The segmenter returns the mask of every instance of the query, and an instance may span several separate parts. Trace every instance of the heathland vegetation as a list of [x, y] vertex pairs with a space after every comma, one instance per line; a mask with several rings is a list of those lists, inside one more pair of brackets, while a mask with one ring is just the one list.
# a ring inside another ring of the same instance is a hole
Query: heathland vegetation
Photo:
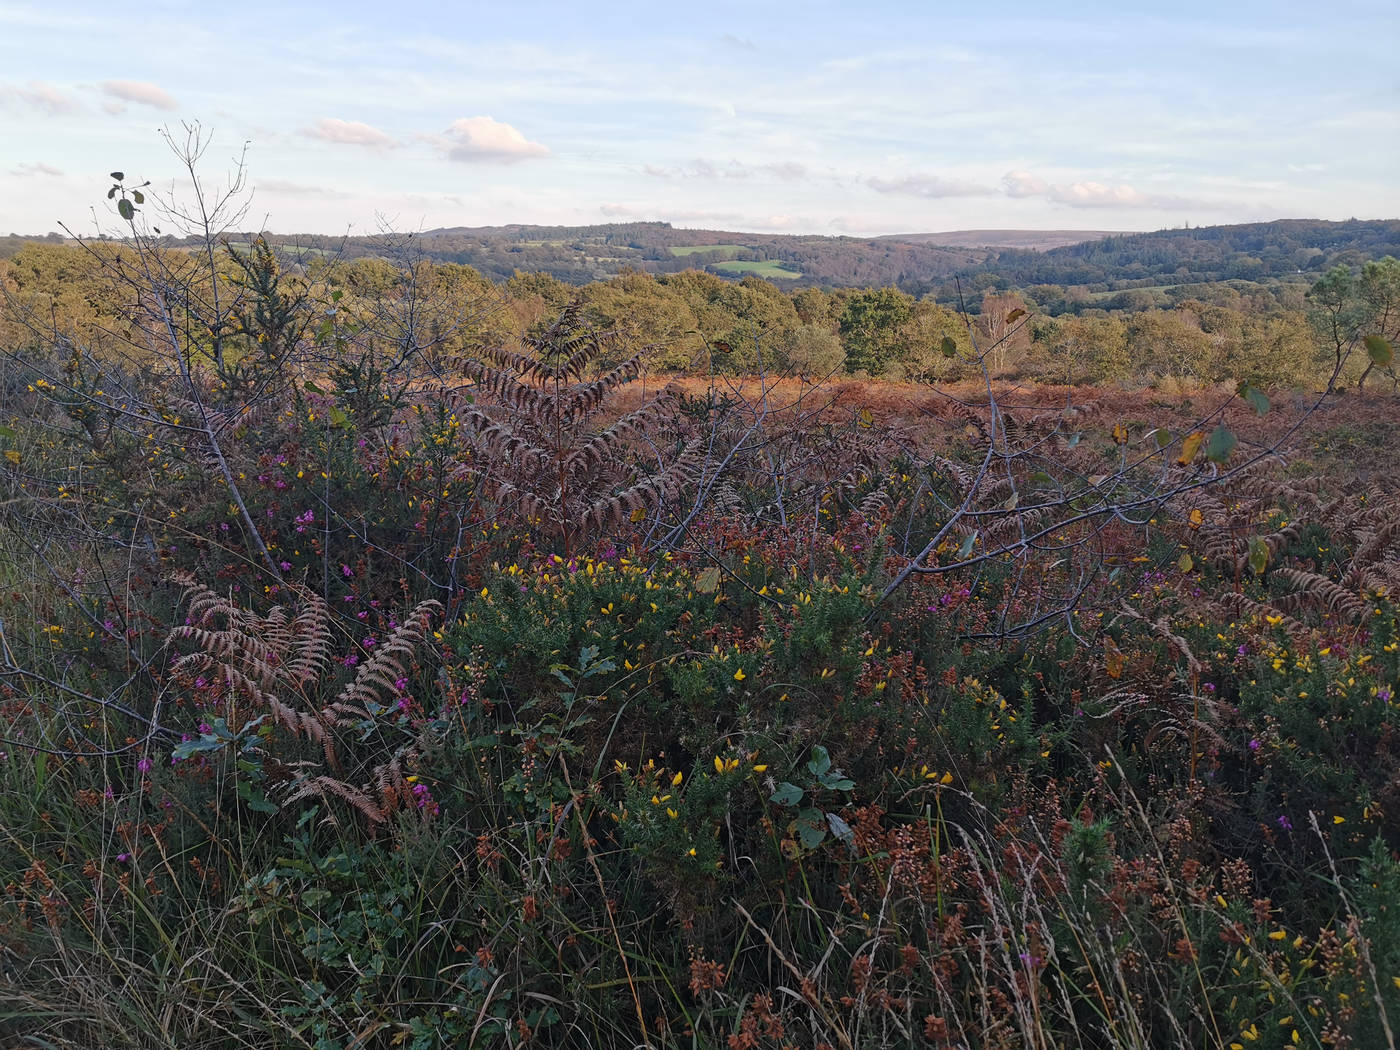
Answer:
[[[119, 225], [108, 240], [21, 244], [0, 267], [0, 573], [0, 1028], [7, 1045], [35, 1047], [486, 1047], [1391, 1048], [1400, 1014], [1400, 623], [1400, 497], [1394, 455], [1400, 268], [1380, 223], [1323, 247], [1321, 224], [1298, 224], [1286, 242], [1198, 230], [967, 262], [952, 290], [825, 284], [811, 256], [741, 255], [742, 235], [654, 243], [657, 266], [577, 278], [442, 259], [431, 236], [378, 240], [373, 251], [228, 233], [195, 209], [175, 242], [147, 226], [153, 204], [113, 174]], [[692, 269], [713, 263], [781, 262], [806, 276], [779, 284]], [[1149, 288], [1094, 288], [1084, 278], [1140, 264]], [[1227, 273], [1242, 251], [1262, 266]]]

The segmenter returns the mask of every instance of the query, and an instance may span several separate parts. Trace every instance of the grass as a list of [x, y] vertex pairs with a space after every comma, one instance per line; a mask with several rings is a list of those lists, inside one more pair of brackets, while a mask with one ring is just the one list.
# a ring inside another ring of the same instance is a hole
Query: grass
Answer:
[[803, 276], [802, 272], [788, 269], [786, 264], [772, 260], [761, 260], [759, 261], [733, 261], [714, 264], [714, 268], [725, 273], [752, 274], [768, 279], [796, 279]]

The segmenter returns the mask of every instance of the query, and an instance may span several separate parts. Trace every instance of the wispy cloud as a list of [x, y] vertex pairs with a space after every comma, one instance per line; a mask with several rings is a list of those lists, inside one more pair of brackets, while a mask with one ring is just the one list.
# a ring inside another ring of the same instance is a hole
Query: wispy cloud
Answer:
[[1006, 196], [1019, 199], [1038, 198], [1057, 204], [1075, 208], [1124, 209], [1141, 209], [1219, 206], [1219, 202], [1177, 195], [1146, 192], [1128, 184], [1110, 185], [1096, 181], [1077, 181], [1066, 184], [1055, 184], [1025, 171], [1012, 171], [1003, 177], [1002, 189]]
[[22, 177], [43, 176], [54, 177], [63, 176], [63, 171], [51, 165], [40, 162], [22, 163], [10, 170], [10, 174]]
[[488, 115], [455, 120], [441, 137], [449, 160], [468, 163], [481, 162], [509, 163], [547, 156], [550, 150], [542, 144], [528, 140], [519, 130], [507, 123], [496, 121]]
[[58, 89], [46, 83], [31, 80], [23, 86], [0, 85], [0, 103], [15, 104], [36, 110], [50, 116], [63, 116], [76, 112], [80, 107], [76, 101]]
[[321, 118], [313, 126], [303, 129], [301, 133], [307, 137], [338, 144], [358, 146], [376, 149], [382, 149], [394, 146], [396, 141], [385, 132], [366, 123], [335, 118]]
[[758, 164], [747, 164], [734, 160], [721, 164], [697, 157], [686, 165], [665, 167], [649, 164], [643, 165], [642, 172], [650, 177], [663, 179], [740, 180], [761, 177], [776, 178], [785, 181], [797, 181], [808, 177], [808, 169], [802, 164], [790, 161]]
[[910, 174], [899, 178], [887, 179], [876, 176], [868, 177], [864, 181], [867, 186], [879, 193], [900, 195], [931, 199], [986, 196], [994, 192], [992, 188], [963, 180], [946, 178], [935, 174]]
[[297, 197], [310, 197], [328, 199], [349, 199], [351, 194], [325, 186], [301, 183], [290, 180], [275, 178], [268, 178], [257, 180], [256, 190], [280, 196]]
[[155, 84], [147, 81], [121, 80], [109, 80], [100, 84], [103, 94], [120, 101], [149, 106], [161, 110], [172, 111], [178, 108], [177, 100], [166, 91]]

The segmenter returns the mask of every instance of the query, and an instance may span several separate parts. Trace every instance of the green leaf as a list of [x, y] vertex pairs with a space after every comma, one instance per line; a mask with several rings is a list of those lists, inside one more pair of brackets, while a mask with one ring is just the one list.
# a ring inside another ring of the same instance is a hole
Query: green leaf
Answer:
[[947, 358], [951, 358], [957, 355], [957, 344], [950, 336], [944, 336], [941, 341], [940, 348], [943, 355]]
[[788, 807], [796, 805], [801, 799], [804, 793], [803, 789], [788, 782], [782, 782], [770, 797], [770, 801], [776, 804]]
[[132, 193], [132, 197], [135, 203], [138, 205], [144, 204], [145, 199], [143, 194], [138, 190], [134, 190]]
[[695, 588], [698, 593], [713, 593], [719, 588], [721, 572], [717, 566], [710, 566], [701, 572], [695, 579]]
[[1220, 465], [1225, 463], [1238, 441], [1222, 421], [1212, 432], [1206, 446], [1206, 453], [1207, 459]]
[[134, 216], [135, 208], [131, 201], [124, 198], [117, 202], [117, 211], [123, 220], [131, 221]]
[[1371, 334], [1365, 336], [1363, 340], [1372, 363], [1378, 367], [1387, 368], [1392, 365], [1394, 358], [1392, 343], [1381, 335]]
[[824, 814], [819, 810], [810, 808], [800, 811], [796, 824], [798, 835], [802, 845], [808, 849], [815, 849], [827, 835], [827, 826]]
[[1248, 562], [1251, 569], [1256, 575], [1262, 575], [1268, 565], [1270, 553], [1267, 543], [1260, 537], [1255, 537], [1250, 541]]
[[8, 439], [13, 439], [18, 436], [17, 431], [13, 428], [6, 425], [0, 425], [0, 437]]
[[1171, 442], [1171, 436], [1169, 431], [1163, 427], [1158, 427], [1151, 433], [1156, 446], [1159, 450], [1164, 448]]
[[331, 298], [332, 302], [339, 302], [343, 297], [344, 293], [343, 289], [335, 289], [331, 294]]
[[1194, 565], [1194, 561], [1189, 553], [1183, 553], [1178, 560], [1178, 567], [1181, 572], [1186, 573], [1190, 573]]
[[328, 411], [327, 415], [330, 422], [333, 427], [341, 427], [347, 424], [349, 420], [347, 413], [338, 407], [332, 406]]
[[110, 188], [108, 192], [107, 197], [109, 200], [114, 198], [117, 192], [117, 187], [113, 186], [115, 187]]
[[820, 776], [828, 771], [831, 767], [831, 761], [828, 750], [823, 745], [814, 745], [812, 749], [812, 757], [808, 764], [808, 768], [815, 776]]
[[1237, 394], [1245, 399], [1254, 409], [1257, 415], [1261, 417], [1267, 414], [1270, 408], [1270, 402], [1264, 393], [1247, 381], [1241, 381], [1237, 388]]
[[120, 182], [124, 180], [124, 173], [120, 171], [110, 172], [109, 176], [115, 181]]

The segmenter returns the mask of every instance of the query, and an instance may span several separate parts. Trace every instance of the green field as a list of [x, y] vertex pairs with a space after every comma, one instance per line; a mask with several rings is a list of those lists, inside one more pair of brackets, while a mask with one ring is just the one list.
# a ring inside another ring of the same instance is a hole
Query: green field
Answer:
[[762, 260], [760, 261], [736, 261], [717, 263], [714, 268], [726, 273], [750, 273], [768, 279], [795, 279], [803, 276], [803, 272], [790, 269], [784, 263], [772, 260]]
[[673, 256], [682, 257], [700, 253], [705, 253], [722, 250], [744, 250], [746, 246], [735, 244], [710, 244], [704, 245], [670, 246], [669, 251]]

